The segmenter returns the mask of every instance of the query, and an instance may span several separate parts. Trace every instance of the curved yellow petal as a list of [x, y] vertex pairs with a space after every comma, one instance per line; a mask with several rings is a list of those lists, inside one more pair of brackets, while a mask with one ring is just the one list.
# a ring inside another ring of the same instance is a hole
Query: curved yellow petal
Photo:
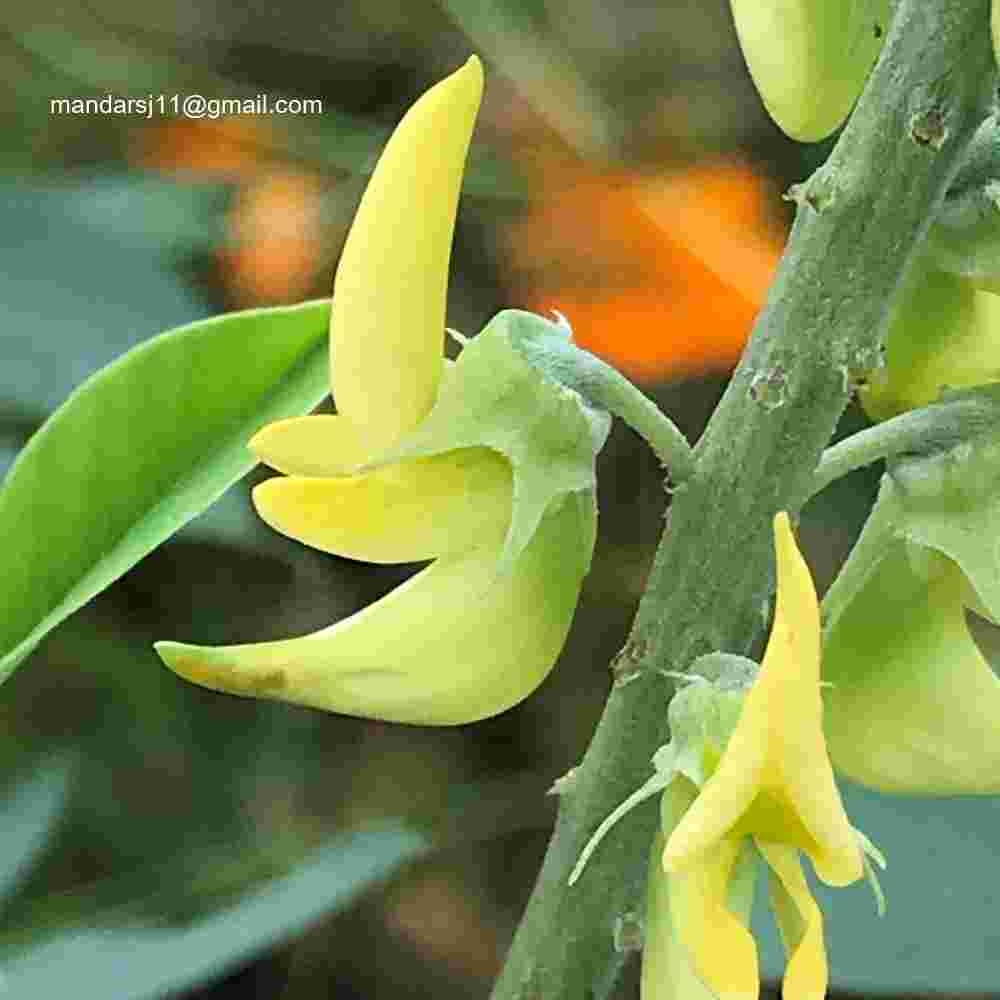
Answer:
[[426, 560], [479, 547], [491, 538], [504, 538], [511, 514], [512, 471], [508, 462], [498, 454], [484, 448], [473, 448], [395, 465], [361, 475], [343, 478], [276, 477], [257, 486], [252, 495], [259, 514], [274, 529], [315, 548], [344, 557], [371, 563], [396, 563]]
[[716, 1000], [716, 996], [698, 977], [688, 953], [680, 941], [672, 921], [668, 885], [670, 878], [662, 868], [663, 835], [658, 832], [654, 838], [648, 874], [640, 991], [641, 1000]]
[[796, 542], [788, 514], [780, 511], [774, 518], [776, 569], [776, 603], [771, 635], [761, 668], [771, 662], [771, 673], [795, 684], [818, 689], [820, 677], [820, 652], [821, 646], [819, 605], [811, 574]]
[[[755, 998], [758, 990], [756, 949], [748, 930], [758, 864], [748, 841], [732, 841], [716, 856], [722, 868], [711, 874], [694, 875], [690, 881], [664, 870], [662, 861], [664, 841], [697, 797], [698, 789], [691, 781], [680, 775], [664, 791], [660, 802], [661, 828], [654, 840], [647, 889], [646, 921], [641, 984], [641, 1000], [706, 1000], [723, 996]], [[711, 899], [699, 898], [699, 893], [707, 886]]]
[[766, 732], [762, 733], [756, 727], [744, 725], [756, 685], [747, 696], [741, 716], [718, 766], [703, 787], [700, 794], [668, 839], [664, 854], [664, 866], [669, 871], [678, 872], [698, 863], [724, 838], [729, 834], [750, 808], [760, 791], [760, 781], [767, 758]]
[[334, 284], [331, 318], [331, 382], [338, 413], [356, 423], [371, 453], [387, 448], [424, 417], [434, 403], [441, 374], [449, 259], [464, 164], [482, 94], [483, 72], [479, 60], [473, 56], [462, 68], [430, 89], [413, 105], [396, 128], [374, 170], [343, 249]]
[[184, 678], [212, 689], [281, 700], [357, 716], [414, 724], [451, 725], [471, 722], [500, 713], [530, 695], [553, 666], [570, 625], [593, 542], [594, 512], [592, 498], [571, 494], [560, 507], [546, 514], [536, 535], [507, 576], [497, 577], [496, 568], [503, 544], [501, 539], [454, 558], [439, 560], [377, 602], [345, 620], [313, 634], [288, 640], [226, 647], [200, 647], [168, 642], [155, 646], [166, 665]]
[[[357, 424], [339, 415], [315, 414], [276, 421], [265, 426], [249, 441], [248, 446], [261, 462], [287, 475], [313, 476], [344, 476], [352, 474], [378, 457], [380, 453], [371, 451], [367, 440]], [[442, 359], [442, 372], [455, 363], [447, 359]]]
[[756, 946], [750, 931], [728, 907], [729, 882], [741, 850], [741, 842], [733, 837], [720, 840], [693, 865], [669, 875], [670, 910], [674, 925], [698, 976], [720, 1000], [756, 1000], [759, 993], [759, 973]]
[[890, 793], [928, 795], [994, 794], [1000, 791], [1000, 681], [980, 652], [968, 630], [962, 604], [967, 585], [959, 567], [942, 555], [936, 561], [937, 575], [929, 580], [915, 573], [902, 542], [892, 548], [830, 630], [824, 651], [825, 672], [833, 685], [824, 692], [828, 746], [838, 770], [857, 781]]
[[778, 798], [784, 797], [808, 833], [810, 841], [798, 845], [809, 854], [819, 877], [830, 885], [846, 885], [863, 877], [863, 858], [837, 788], [824, 737], [820, 673], [821, 632], [818, 600], [809, 569], [797, 546], [787, 515], [780, 512], [775, 518], [777, 594], [774, 624], [758, 680], [763, 696], [744, 714], [761, 713], [756, 725], [771, 729], [769, 760], [764, 777], [765, 787]]
[[323, 414], [284, 419], [266, 425], [249, 441], [248, 446], [261, 462], [287, 475], [318, 477], [323, 476], [348, 476], [369, 461], [370, 453], [356, 425], [340, 416]]
[[740, 717], [718, 767], [668, 841], [664, 863], [673, 870], [684, 870], [726, 835], [761, 835], [766, 839], [795, 844], [810, 855], [820, 878], [832, 885], [845, 885], [863, 876], [862, 857], [836, 787], [822, 731], [822, 705], [819, 682], [820, 624], [817, 598], [808, 568], [798, 548], [786, 513], [777, 514], [774, 521], [777, 573], [777, 598], [773, 628], [757, 680], [746, 697]]
[[782, 986], [782, 1000], [824, 1000], [828, 980], [828, 972], [824, 938], [822, 914], [811, 893], [803, 873], [796, 848], [787, 845], [757, 841], [757, 845], [772, 871], [769, 886], [772, 910], [775, 915], [788, 958], [788, 962]]

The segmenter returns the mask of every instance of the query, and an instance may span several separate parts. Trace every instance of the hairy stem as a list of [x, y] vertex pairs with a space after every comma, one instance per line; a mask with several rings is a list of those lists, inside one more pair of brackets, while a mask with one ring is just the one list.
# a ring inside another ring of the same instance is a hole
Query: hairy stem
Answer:
[[862, 98], [828, 162], [798, 189], [799, 211], [779, 273], [741, 363], [695, 452], [696, 468], [674, 496], [669, 529], [659, 547], [649, 581], [619, 671], [636, 678], [613, 689], [588, 751], [563, 795], [557, 823], [539, 878], [493, 995], [495, 1000], [586, 1000], [608, 996], [626, 956], [616, 948], [615, 924], [641, 911], [647, 863], [658, 814], [652, 801], [637, 808], [621, 821], [589, 863], [585, 878], [571, 888], [567, 880], [583, 847], [604, 818], [648, 777], [651, 754], [667, 740], [666, 711], [673, 684], [663, 670], [684, 671], [698, 655], [718, 649], [741, 654], [756, 648], [767, 621], [762, 612], [774, 586], [770, 521], [777, 510], [797, 511], [811, 492], [814, 470], [848, 399], [852, 372], [874, 365], [894, 295], [977, 127], [987, 115], [995, 75], [989, 28], [989, 0], [899, 0], [883, 53]]
[[569, 340], [546, 338], [535, 346], [530, 341], [519, 344], [518, 349], [532, 362], [578, 392], [588, 402], [617, 416], [644, 438], [668, 472], [670, 480], [679, 485], [694, 474], [694, 452], [681, 431], [667, 415], [635, 385], [613, 367]]
[[813, 475], [809, 495], [813, 496], [837, 479], [852, 471], [880, 460], [907, 453], [924, 454], [947, 449], [984, 433], [1000, 429], [1000, 386], [992, 384], [964, 392], [950, 399], [907, 412], [856, 433], [825, 450]]

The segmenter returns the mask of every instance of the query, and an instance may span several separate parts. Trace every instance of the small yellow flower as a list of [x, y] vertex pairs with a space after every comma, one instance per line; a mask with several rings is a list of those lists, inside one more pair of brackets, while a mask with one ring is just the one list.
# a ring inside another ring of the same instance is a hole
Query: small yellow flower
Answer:
[[818, 603], [809, 570], [796, 545], [787, 515], [780, 512], [775, 519], [778, 588], [774, 623], [759, 675], [747, 696], [740, 717], [718, 767], [671, 836], [664, 855], [665, 868], [679, 872], [716, 846], [722, 837], [746, 834], [761, 840], [793, 844], [810, 856], [820, 877], [831, 885], [847, 885], [862, 876], [861, 853], [838, 794], [823, 735], [820, 683], [820, 621]]
[[719, 764], [668, 835], [663, 855], [675, 925], [702, 981], [721, 998], [756, 998], [759, 988], [756, 949], [746, 923], [733, 914], [727, 902], [733, 874], [745, 845], [752, 841], [772, 871], [771, 900], [789, 957], [784, 989], [785, 1000], [823, 997], [827, 975], [821, 915], [807, 887], [799, 859], [800, 851], [810, 856], [818, 876], [830, 885], [845, 886], [865, 874], [861, 840], [848, 821], [834, 779], [823, 736], [820, 685], [820, 622], [818, 604], [810, 573], [796, 545], [786, 513], [775, 517], [778, 586], [774, 625], [763, 661]]
[[337, 269], [331, 316], [331, 381], [338, 414], [284, 420], [261, 431], [250, 444], [260, 459], [286, 474], [257, 486], [253, 498], [262, 517], [277, 530], [327, 552], [370, 562], [397, 563], [434, 559], [432, 565], [362, 612], [311, 635], [257, 644], [210, 648], [163, 641], [155, 647], [167, 665], [184, 678], [216, 690], [276, 699], [364, 717], [432, 725], [461, 724], [494, 715], [522, 700], [544, 679], [560, 651], [573, 614], [594, 541], [593, 496], [567, 490], [540, 512], [537, 526], [512, 554], [507, 537], [511, 522], [513, 473], [510, 461], [491, 447], [457, 447], [443, 453], [387, 463], [381, 458], [425, 420], [437, 400], [447, 366], [443, 353], [448, 266], [464, 163], [482, 93], [482, 67], [474, 56], [464, 67], [428, 91], [406, 114], [388, 143], [365, 192]]

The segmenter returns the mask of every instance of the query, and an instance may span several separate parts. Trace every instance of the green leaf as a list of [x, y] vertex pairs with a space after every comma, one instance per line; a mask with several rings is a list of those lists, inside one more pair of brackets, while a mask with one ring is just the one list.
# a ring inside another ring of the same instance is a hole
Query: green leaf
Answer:
[[510, 461], [514, 478], [513, 511], [499, 570], [503, 573], [527, 547], [549, 505], [576, 492], [592, 507], [596, 485], [594, 461], [609, 431], [611, 417], [588, 406], [579, 394], [533, 367], [516, 348], [515, 339], [520, 313], [505, 310], [496, 316], [479, 335], [467, 342], [454, 365], [447, 365], [433, 409], [414, 431], [370, 464], [373, 468], [407, 459], [426, 457], [457, 449], [482, 446], [498, 451]]
[[264, 423], [310, 411], [328, 391], [327, 327], [330, 304], [319, 300], [296, 307], [247, 311], [199, 322], [165, 333], [130, 351], [79, 387], [28, 443], [0, 489], [0, 549], [5, 555], [0, 604], [6, 611], [0, 625], [0, 680], [5, 679], [51, 629], [84, 604], [213, 502], [256, 463], [245, 444]]
[[232, 906], [182, 926], [86, 926], [66, 931], [27, 952], [7, 958], [0, 973], [0, 994], [21, 997], [73, 996], [77, 1000], [140, 1000], [157, 997], [215, 978], [260, 951], [299, 932], [326, 913], [346, 907], [360, 891], [418, 853], [424, 845], [420, 836], [405, 830], [385, 829], [357, 834], [326, 846], [291, 874], [275, 880]]

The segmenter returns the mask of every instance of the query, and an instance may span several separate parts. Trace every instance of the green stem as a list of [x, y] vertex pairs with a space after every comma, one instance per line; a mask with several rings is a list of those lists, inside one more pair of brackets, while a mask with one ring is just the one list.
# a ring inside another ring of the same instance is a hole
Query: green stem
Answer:
[[667, 707], [673, 684], [663, 670], [685, 671], [698, 655], [719, 649], [738, 654], [757, 650], [765, 625], [760, 609], [773, 589], [772, 517], [777, 510], [797, 511], [810, 494], [813, 472], [848, 400], [851, 372], [875, 366], [894, 295], [975, 131], [988, 112], [995, 75], [989, 28], [990, 0], [899, 0], [883, 53], [863, 95], [828, 162], [803, 185], [797, 217], [779, 273], [744, 356], [696, 451], [697, 467], [673, 500], [669, 529], [659, 547], [632, 633], [621, 656], [636, 678], [613, 688], [591, 743], [561, 801], [556, 826], [539, 878], [493, 995], [495, 1000], [588, 1000], [606, 997], [627, 954], [615, 947], [614, 923], [641, 912], [650, 846], [656, 827], [657, 809], [642, 806], [625, 817], [589, 861], [586, 878], [570, 889], [567, 880], [585, 844], [606, 816], [646, 778], [653, 749], [667, 742]]
[[622, 419], [649, 444], [675, 484], [685, 483], [694, 473], [694, 459], [693, 450], [681, 431], [659, 407], [618, 371], [587, 352], [578, 350], [587, 360], [587, 373], [590, 377], [583, 392], [585, 397]]
[[837, 479], [857, 469], [883, 459], [906, 453], [928, 453], [949, 448], [986, 432], [1000, 430], [1000, 385], [993, 384], [965, 392], [945, 401], [907, 412], [856, 433], [825, 450], [813, 476], [809, 495], [813, 496]]
[[692, 448], [678, 427], [636, 386], [612, 366], [563, 337], [550, 337], [519, 341], [517, 348], [528, 360], [563, 384], [572, 388], [590, 403], [619, 417], [647, 441], [675, 484], [682, 484], [694, 474], [694, 456]]

